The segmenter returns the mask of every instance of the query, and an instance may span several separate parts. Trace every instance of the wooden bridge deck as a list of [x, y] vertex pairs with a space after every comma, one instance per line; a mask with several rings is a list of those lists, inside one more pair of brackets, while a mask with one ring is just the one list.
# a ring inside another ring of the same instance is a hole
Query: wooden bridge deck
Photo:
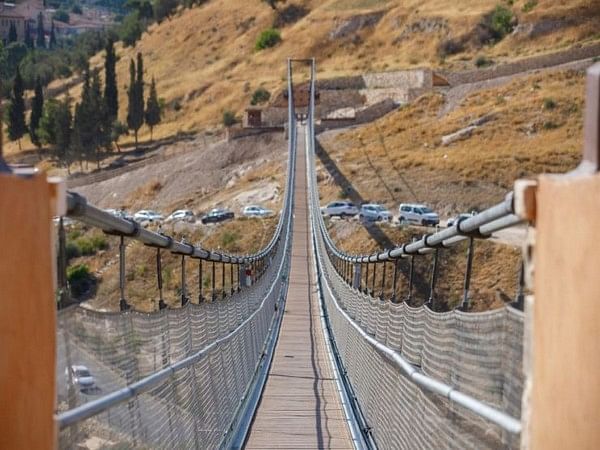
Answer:
[[306, 183], [306, 169], [304, 135], [299, 129], [296, 172], [295, 203], [290, 282], [283, 322], [268, 379], [245, 446], [246, 449], [351, 449], [353, 445], [339, 396], [320, 321], [318, 300], [310, 273], [310, 249]]

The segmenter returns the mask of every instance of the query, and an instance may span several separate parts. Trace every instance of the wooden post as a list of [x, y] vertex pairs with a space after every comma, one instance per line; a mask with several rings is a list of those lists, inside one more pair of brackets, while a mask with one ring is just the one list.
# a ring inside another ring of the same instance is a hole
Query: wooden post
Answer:
[[2, 250], [0, 258], [0, 382], [0, 449], [54, 449], [56, 444], [56, 430], [54, 420], [56, 395], [55, 386], [55, 354], [56, 314], [54, 272], [54, 252], [51, 219], [56, 210], [60, 193], [56, 185], [48, 182], [45, 174], [38, 174], [25, 179], [8, 173], [0, 173], [0, 236], [2, 240]]
[[600, 160], [600, 65], [595, 65], [588, 73], [584, 160], [579, 169], [566, 176], [544, 176], [539, 178], [535, 209], [536, 221], [534, 261], [534, 300], [528, 300], [527, 311], [530, 327], [526, 351], [531, 353], [525, 362], [528, 380], [524, 403], [525, 419], [524, 447], [537, 450], [568, 449], [600, 449], [600, 284], [598, 280], [600, 265], [600, 176], [598, 172]]

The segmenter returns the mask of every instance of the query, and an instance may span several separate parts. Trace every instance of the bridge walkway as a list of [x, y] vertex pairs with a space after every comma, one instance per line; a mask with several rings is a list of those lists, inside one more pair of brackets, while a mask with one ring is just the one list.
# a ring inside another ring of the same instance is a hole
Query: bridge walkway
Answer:
[[245, 449], [351, 449], [353, 445], [338, 392], [320, 321], [318, 300], [310, 272], [310, 237], [308, 212], [304, 129], [299, 128], [298, 133], [294, 215], [290, 283], [281, 330], [266, 385], [246, 443]]

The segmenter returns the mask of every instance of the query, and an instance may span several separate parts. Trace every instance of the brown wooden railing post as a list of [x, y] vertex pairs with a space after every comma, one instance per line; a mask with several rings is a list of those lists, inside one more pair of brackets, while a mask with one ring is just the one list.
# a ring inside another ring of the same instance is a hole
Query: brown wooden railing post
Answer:
[[3, 238], [0, 272], [0, 294], [2, 309], [0, 316], [0, 415], [0, 449], [52, 449], [56, 447], [56, 429], [53, 417], [56, 405], [56, 302], [54, 269], [55, 265], [52, 217], [64, 209], [64, 193], [59, 184], [49, 183], [45, 174], [36, 174], [28, 178], [23, 178], [7, 173], [0, 173], [0, 234]]
[[537, 450], [572, 449], [600, 449], [600, 284], [597, 279], [600, 263], [600, 177], [598, 173], [600, 157], [600, 63], [588, 70], [584, 160], [577, 170], [565, 176], [540, 176], [533, 204], [521, 206], [517, 209], [535, 212], [535, 237], [532, 260], [526, 251], [526, 275], [534, 270], [533, 285], [535, 297], [527, 297], [525, 306], [527, 317], [525, 356], [526, 386], [524, 404], [524, 447]]

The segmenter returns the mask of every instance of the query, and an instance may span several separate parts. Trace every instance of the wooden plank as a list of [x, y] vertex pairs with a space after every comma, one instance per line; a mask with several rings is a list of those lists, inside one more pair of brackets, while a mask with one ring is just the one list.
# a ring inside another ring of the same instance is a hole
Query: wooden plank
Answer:
[[245, 448], [250, 449], [351, 449], [353, 445], [339, 397], [320, 322], [318, 300], [314, 294], [315, 290], [310, 282], [309, 235], [306, 188], [306, 171], [303, 135], [299, 132], [296, 174], [296, 203], [294, 213], [293, 235], [290, 282], [282, 326], [269, 376]]
[[47, 183], [45, 175], [38, 175], [28, 179], [2, 174], [0, 178], [0, 235], [3, 239], [0, 266], [0, 296], [2, 307], [0, 318], [0, 406], [0, 449], [50, 449], [55, 447], [55, 427], [53, 417], [55, 406], [55, 307], [53, 273], [53, 242], [51, 228], [51, 203], [56, 205], [56, 191]]

